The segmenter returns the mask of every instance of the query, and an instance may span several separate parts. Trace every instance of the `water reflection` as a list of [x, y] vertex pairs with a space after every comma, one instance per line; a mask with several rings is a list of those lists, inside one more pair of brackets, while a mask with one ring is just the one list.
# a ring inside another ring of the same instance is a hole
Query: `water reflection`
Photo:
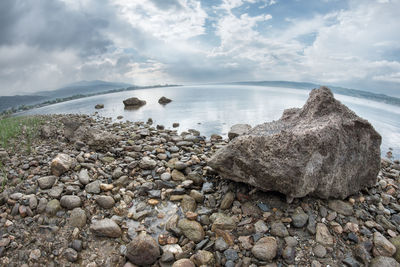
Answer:
[[[215, 85], [206, 86], [191, 86], [145, 89], [97, 96], [61, 103], [29, 111], [24, 114], [80, 113], [85, 114], [92, 114], [96, 111], [102, 116], [116, 118], [122, 114], [123, 120], [138, 121], [145, 121], [151, 117], [155, 124], [160, 124], [172, 129], [172, 123], [176, 122], [180, 123], [179, 131], [190, 129], [197, 129], [204, 135], [209, 136], [214, 133], [220, 134], [225, 136], [229, 130], [231, 125], [238, 123], [247, 123], [253, 126], [265, 122], [279, 119], [284, 109], [302, 106], [308, 97], [309, 91], [284, 88], [249, 86]], [[395, 156], [400, 156], [400, 121], [398, 117], [400, 113], [399, 107], [362, 99], [346, 96], [336, 95], [336, 97], [362, 117], [369, 120], [383, 137], [382, 151], [386, 152], [389, 147], [393, 147]], [[137, 97], [144, 100], [148, 103], [138, 109], [130, 110], [125, 109], [122, 101], [130, 97]], [[158, 100], [162, 95], [174, 101], [166, 105], [159, 105]], [[95, 110], [94, 106], [99, 103], [105, 105], [104, 109]]]

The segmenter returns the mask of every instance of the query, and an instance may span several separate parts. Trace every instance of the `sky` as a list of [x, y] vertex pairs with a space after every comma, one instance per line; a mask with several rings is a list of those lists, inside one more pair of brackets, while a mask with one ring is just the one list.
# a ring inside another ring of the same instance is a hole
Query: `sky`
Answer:
[[14, 95], [58, 88], [69, 83], [84, 80], [100, 80], [122, 82], [139, 85], [167, 84], [196, 84], [220, 82], [275, 80], [310, 82], [340, 86], [400, 96], [400, 0], [197, 0], [0, 0], [0, 95]]

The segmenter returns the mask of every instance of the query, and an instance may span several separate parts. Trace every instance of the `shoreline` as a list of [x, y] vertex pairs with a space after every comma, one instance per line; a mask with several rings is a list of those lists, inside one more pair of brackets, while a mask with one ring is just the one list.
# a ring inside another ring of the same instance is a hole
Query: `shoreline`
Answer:
[[[0, 264], [7, 265], [35, 264], [51, 266], [77, 263], [83, 266], [126, 266], [129, 253], [136, 249], [128, 245], [133, 240], [141, 240], [140, 232], [144, 231], [155, 240], [161, 255], [152, 250], [148, 254], [161, 266], [172, 266], [176, 260], [190, 258], [196, 265], [221, 266], [271, 266], [295, 264], [299, 266], [337, 266], [370, 263], [372, 267], [383, 256], [391, 253], [394, 246], [400, 249], [400, 220], [399, 191], [400, 168], [399, 161], [383, 159], [377, 185], [345, 200], [326, 200], [310, 197], [295, 199], [293, 203], [287, 204], [283, 195], [272, 192], [261, 192], [250, 186], [219, 178], [207, 164], [208, 159], [227, 142], [219, 137], [203, 139], [198, 131], [192, 130], [180, 135], [175, 131], [142, 122], [114, 122], [107, 118], [96, 118], [86, 115], [40, 115], [46, 119], [40, 137], [32, 142], [32, 153], [27, 154], [23, 149], [9, 149], [2, 159], [9, 181], [0, 197], [0, 221], [2, 238], [0, 244]], [[57, 168], [61, 173], [55, 177], [51, 162], [61, 153], [69, 155], [73, 162], [69, 168]], [[78, 134], [87, 141], [74, 141], [78, 123], [88, 128]], [[16, 148], [24, 144], [17, 142]], [[112, 134], [105, 139], [105, 133]]]

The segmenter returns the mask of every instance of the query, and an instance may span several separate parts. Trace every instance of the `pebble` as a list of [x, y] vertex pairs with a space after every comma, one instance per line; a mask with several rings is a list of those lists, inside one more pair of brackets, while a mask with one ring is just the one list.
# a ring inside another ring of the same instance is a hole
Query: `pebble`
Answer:
[[92, 222], [90, 229], [95, 235], [99, 236], [116, 238], [121, 236], [122, 232], [120, 228], [113, 220], [107, 218], [105, 219], [104, 219]]
[[153, 264], [160, 256], [160, 250], [158, 245], [156, 241], [150, 236], [147, 233], [143, 232], [136, 237], [127, 245], [127, 249], [126, 256], [129, 260], [131, 262], [136, 265], [145, 266]]
[[101, 207], [105, 209], [110, 209], [115, 206], [115, 201], [113, 197], [109, 196], [105, 196], [103, 195], [96, 198], [96, 203]]
[[78, 196], [70, 195], [65, 195], [61, 197], [60, 202], [61, 206], [70, 210], [81, 206], [81, 200]]
[[253, 247], [251, 251], [254, 256], [258, 259], [260, 260], [269, 261], [276, 257], [278, 247], [276, 239], [273, 237], [264, 237], [259, 240], [256, 243]]

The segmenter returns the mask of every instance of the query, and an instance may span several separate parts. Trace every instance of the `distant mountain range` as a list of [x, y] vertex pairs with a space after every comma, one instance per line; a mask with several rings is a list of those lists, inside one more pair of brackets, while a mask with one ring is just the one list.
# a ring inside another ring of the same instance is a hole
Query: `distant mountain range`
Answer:
[[[140, 87], [124, 83], [109, 82], [98, 80], [93, 81], [84, 81], [76, 82], [55, 90], [38, 92], [34, 94], [30, 95], [0, 96], [0, 113], [4, 111], [5, 112], [34, 108], [39, 106], [52, 104], [93, 95], [129, 90], [133, 90], [143, 88], [155, 87], [156, 86]], [[327, 85], [334, 93], [366, 99], [385, 103], [400, 106], [400, 98], [393, 97], [382, 94], [378, 94], [365, 91], [332, 86]], [[317, 84], [301, 82], [277, 81], [245, 81], [243, 82], [237, 82], [227, 83], [230, 84], [256, 86], [262, 86], [281, 87], [305, 90], [310, 90], [321, 86]]]
[[82, 81], [70, 84], [58, 89], [54, 90], [36, 92], [35, 94], [29, 95], [4, 96], [0, 96], [0, 112], [8, 109], [15, 108], [22, 106], [28, 106], [37, 104], [52, 100], [65, 98], [78, 95], [90, 95], [104, 92], [112, 90], [117, 89], [127, 88], [132, 86], [131, 84], [123, 83], [109, 82], [97, 80], [92, 81]]
[[[333, 91], [333, 93], [366, 99], [398, 106], [400, 106], [400, 98], [384, 95], [386, 94], [380, 94], [359, 90], [340, 87], [335, 86], [325, 85]], [[310, 90], [314, 88], [318, 88], [322, 85], [311, 83], [301, 82], [279, 81], [246, 81], [242, 82], [234, 82], [229, 84], [260, 86], [282, 87], [289, 88], [306, 90]]]

